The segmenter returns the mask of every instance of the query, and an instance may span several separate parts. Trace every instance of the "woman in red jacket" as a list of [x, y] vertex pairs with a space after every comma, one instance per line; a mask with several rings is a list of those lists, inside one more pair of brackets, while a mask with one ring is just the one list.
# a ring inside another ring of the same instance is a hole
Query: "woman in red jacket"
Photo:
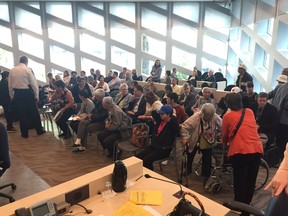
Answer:
[[250, 204], [253, 196], [255, 185], [256, 180], [260, 164], [261, 155], [263, 154], [263, 147], [258, 135], [257, 130], [256, 122], [254, 116], [253, 111], [248, 108], [245, 109], [243, 121], [235, 135], [237, 124], [239, 123], [242, 113], [242, 96], [238, 93], [231, 93], [226, 95], [225, 102], [227, 106], [230, 110], [224, 115], [222, 125], [222, 141], [224, 145], [229, 145], [228, 156], [230, 159], [233, 167], [234, 189], [234, 200], [249, 204]]

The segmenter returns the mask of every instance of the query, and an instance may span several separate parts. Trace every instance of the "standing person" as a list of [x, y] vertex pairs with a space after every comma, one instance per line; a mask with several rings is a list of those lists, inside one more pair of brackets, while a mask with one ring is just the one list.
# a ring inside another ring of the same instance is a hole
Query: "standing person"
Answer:
[[245, 66], [242, 62], [241, 64], [239, 64], [238, 68], [238, 72], [239, 74], [236, 81], [236, 86], [240, 87], [243, 91], [246, 91], [247, 83], [249, 81], [253, 82], [253, 79], [251, 75], [246, 71], [247, 69], [246, 64]]
[[8, 81], [9, 85], [9, 89], [10, 99], [14, 100], [16, 112], [17, 112], [20, 123], [21, 135], [24, 138], [28, 138], [29, 121], [33, 122], [35, 128], [38, 135], [42, 135], [46, 132], [41, 125], [41, 121], [37, 106], [39, 99], [39, 89], [36, 78], [31, 71], [31, 69], [27, 67], [28, 63], [28, 59], [25, 55], [20, 58], [20, 64], [12, 69], [11, 70]]
[[0, 82], [0, 93], [1, 91], [0, 98], [0, 104], [3, 107], [7, 125], [6, 130], [7, 128], [7, 132], [15, 132], [16, 130], [13, 126], [13, 114], [11, 108], [11, 101], [9, 93], [8, 81], [9, 73], [8, 71], [3, 71], [1, 75], [2, 75], [2, 78]]
[[[230, 93], [225, 96], [225, 102], [227, 106], [231, 111], [229, 111], [223, 116], [222, 131], [222, 143], [225, 145], [229, 145], [228, 156], [232, 164], [233, 169], [234, 189], [234, 200], [248, 204], [250, 204], [252, 200], [254, 192], [256, 179], [261, 161], [261, 157], [263, 153], [263, 146], [259, 138], [255, 118], [252, 110], [248, 108], [242, 109], [242, 99], [240, 93]], [[240, 215], [250, 215], [245, 212]], [[241, 124], [242, 117], [243, 119]]]
[[161, 60], [156, 60], [154, 64], [150, 73], [150, 79], [151, 77], [154, 82], [158, 82], [159, 84], [160, 80], [160, 79], [162, 71], [162, 67], [160, 61]]
[[71, 89], [73, 86], [77, 84], [77, 72], [76, 71], [72, 71], [71, 74], [70, 81], [69, 79], [68, 89]]
[[64, 70], [63, 77], [63, 81], [65, 84], [67, 88], [69, 85], [70, 79], [71, 77], [68, 70]]

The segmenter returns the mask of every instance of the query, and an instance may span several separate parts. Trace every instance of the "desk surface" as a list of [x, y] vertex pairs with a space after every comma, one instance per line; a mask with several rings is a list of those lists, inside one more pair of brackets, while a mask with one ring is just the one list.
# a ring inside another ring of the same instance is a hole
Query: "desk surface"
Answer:
[[[96, 191], [103, 189], [105, 183], [111, 176], [114, 165], [111, 165], [93, 172], [56, 186], [30, 196], [4, 206], [0, 208], [0, 216], [13, 215], [15, 209], [22, 207], [28, 207], [46, 199], [50, 199], [56, 202], [55, 200], [63, 199], [64, 194], [80, 187], [88, 183], [91, 190], [95, 192], [90, 193], [90, 198], [81, 202], [85, 207], [93, 210], [93, 216], [104, 215], [110, 216], [115, 211], [125, 204], [129, 200], [130, 190], [158, 190], [162, 191], [163, 197], [163, 206], [152, 206], [150, 207], [161, 215], [166, 215], [172, 211], [174, 206], [180, 201], [172, 195], [180, 190], [178, 185], [163, 182], [152, 178], [147, 179], [143, 176], [137, 181], [135, 181], [138, 177], [144, 174], [148, 174], [154, 177], [161, 178], [166, 180], [170, 180], [152, 171], [142, 167], [142, 161], [134, 157], [132, 157], [123, 161], [127, 167], [128, 173], [128, 178], [133, 184], [122, 193], [118, 193], [115, 197], [108, 199], [104, 199], [101, 195], [97, 195]], [[200, 199], [204, 206], [207, 213], [212, 216], [221, 216], [228, 215], [229, 209], [183, 186], [183, 191], [192, 192]], [[77, 206], [72, 206], [71, 209], [73, 211], [72, 215], [73, 215], [79, 212], [83, 212], [83, 209]], [[190, 200], [193, 205], [198, 206], [198, 203], [188, 196], [186, 198]], [[98, 185], [99, 188], [95, 189]]]

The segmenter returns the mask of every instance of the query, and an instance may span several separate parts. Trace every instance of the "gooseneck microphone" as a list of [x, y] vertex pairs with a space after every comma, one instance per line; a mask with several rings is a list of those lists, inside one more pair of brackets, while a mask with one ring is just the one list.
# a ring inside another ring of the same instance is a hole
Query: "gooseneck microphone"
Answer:
[[144, 177], [146, 178], [150, 178], [165, 182], [178, 185], [180, 187], [180, 191], [179, 191], [172, 195], [179, 199], [182, 198], [183, 192], [181, 184], [175, 182], [162, 179], [150, 176], [149, 174], [145, 174]]

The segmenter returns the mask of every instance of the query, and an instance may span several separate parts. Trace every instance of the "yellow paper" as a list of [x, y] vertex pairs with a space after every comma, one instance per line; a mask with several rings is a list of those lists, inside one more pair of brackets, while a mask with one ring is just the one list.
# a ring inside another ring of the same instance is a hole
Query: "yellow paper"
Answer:
[[113, 213], [113, 216], [154, 216], [148, 212], [139, 206], [138, 206], [133, 203], [128, 201], [127, 203], [123, 205], [123, 206]]
[[136, 191], [131, 191], [130, 193], [130, 197], [129, 201], [130, 201], [136, 204], [154, 205], [162, 205], [162, 192], [160, 191], [152, 191], [142, 190], [138, 190]]

